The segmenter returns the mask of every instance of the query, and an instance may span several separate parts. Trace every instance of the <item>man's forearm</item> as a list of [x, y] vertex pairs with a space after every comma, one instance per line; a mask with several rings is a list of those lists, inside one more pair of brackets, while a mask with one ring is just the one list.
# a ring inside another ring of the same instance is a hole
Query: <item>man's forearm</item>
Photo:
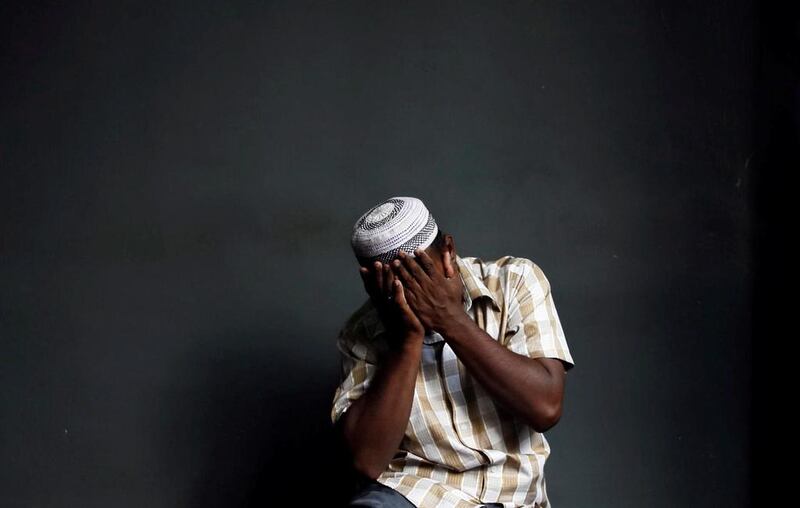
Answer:
[[518, 354], [502, 345], [483, 330], [465, 313], [463, 317], [455, 320], [440, 332], [469, 372], [487, 391], [501, 405], [525, 420], [536, 430], [542, 432], [553, 426], [560, 419], [563, 388], [561, 380], [542, 363], [532, 358]]
[[341, 417], [343, 435], [352, 455], [355, 469], [366, 476], [374, 479], [383, 472], [398, 449], [408, 425], [419, 367], [422, 345], [422, 339], [408, 339], [388, 354], [384, 362], [378, 366], [371, 383], [364, 394], [356, 400]]

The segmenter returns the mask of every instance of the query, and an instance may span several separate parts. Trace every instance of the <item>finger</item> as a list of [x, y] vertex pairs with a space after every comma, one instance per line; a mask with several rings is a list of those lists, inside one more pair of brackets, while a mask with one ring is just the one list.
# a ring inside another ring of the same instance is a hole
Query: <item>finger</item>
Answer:
[[377, 295], [382, 295], [384, 292], [383, 287], [382, 263], [376, 260], [373, 264], [374, 269], [373, 276], [376, 292]]
[[386, 294], [389, 295], [394, 294], [394, 282], [395, 276], [391, 266], [387, 263], [388, 264], [382, 265], [387, 269], [384, 273], [385, 276], [383, 280], [384, 286], [382, 287], [386, 288]]
[[408, 305], [407, 301], [406, 301], [401, 281], [400, 279], [395, 279], [392, 286], [393, 290], [394, 301], [398, 304], [401, 308]]
[[371, 275], [371, 271], [369, 268], [361, 266], [359, 269], [359, 273], [362, 279], [363, 284], [366, 291], [370, 296], [374, 296], [374, 283]]
[[384, 264], [382, 272], [383, 272], [383, 279], [384, 297], [388, 297], [389, 295], [393, 294], [394, 290], [392, 285], [393, 281], [392, 279], [393, 273], [391, 269], [389, 264]]
[[412, 314], [413, 311], [409, 302], [410, 292], [408, 292], [403, 284], [402, 285], [401, 279], [395, 279], [396, 282], [393, 284], [394, 290], [394, 300], [400, 308], [404, 313]]
[[404, 264], [399, 260], [394, 260], [392, 263], [392, 267], [396, 275], [402, 280], [404, 288], [408, 290], [415, 291], [419, 291], [421, 287], [414, 277], [409, 273]]
[[420, 285], [426, 282], [432, 281], [422, 268], [418, 261], [413, 257], [401, 250], [399, 256], [407, 271], [415, 278], [416, 278]]
[[402, 318], [409, 329], [421, 333], [425, 333], [425, 329], [414, 310], [415, 308], [414, 303], [409, 301], [409, 295], [411, 295], [402, 284], [401, 279], [395, 279], [395, 284], [393, 285], [397, 288], [394, 300], [402, 314]]
[[414, 252], [417, 258], [415, 258], [423, 270], [429, 277], [432, 281], [440, 281], [441, 275], [435, 268], [433, 261], [426, 251], [421, 248], [417, 248]]

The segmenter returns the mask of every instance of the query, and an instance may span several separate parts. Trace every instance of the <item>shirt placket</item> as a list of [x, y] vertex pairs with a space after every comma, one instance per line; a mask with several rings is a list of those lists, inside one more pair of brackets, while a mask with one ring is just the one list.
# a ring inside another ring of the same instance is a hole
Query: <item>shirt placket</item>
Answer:
[[[472, 426], [466, 406], [460, 403], [455, 403], [453, 393], [461, 393], [460, 376], [458, 371], [457, 356], [447, 343], [443, 349], [443, 373], [445, 377], [447, 394], [452, 403], [456, 430], [459, 438], [465, 446], [477, 451], [484, 456], [487, 463], [491, 463], [503, 457], [491, 456], [487, 451], [480, 448], [474, 440], [466, 439], [464, 433], [467, 429], [472, 430]], [[483, 498], [487, 492], [499, 492], [502, 487], [502, 464], [488, 466], [483, 474], [479, 475], [477, 494], [479, 498]], [[483, 330], [489, 334], [496, 333], [497, 324], [487, 316], [486, 309], [480, 304], [483, 302], [472, 302], [469, 306], [465, 301], [465, 309], [473, 321]], [[470, 298], [465, 290], [466, 298]], [[498, 455], [504, 455], [500, 451]]]
[[[477, 462], [474, 456], [469, 458], [469, 463], [465, 466], [478, 468], [482, 466], [483, 462], [489, 460], [485, 455], [484, 451], [479, 448], [473, 439], [467, 438], [466, 431], [473, 431], [462, 390], [458, 361], [460, 361], [449, 344], [445, 343], [442, 349], [442, 375], [445, 382], [445, 390], [453, 412], [453, 426], [458, 438], [464, 446], [473, 450], [483, 457], [482, 461]], [[476, 489], [472, 494], [480, 498], [485, 490], [483, 474], [479, 474]], [[473, 320], [476, 321], [476, 304], [467, 310], [468, 305], [465, 301], [465, 309]], [[470, 297], [465, 291], [466, 299]]]

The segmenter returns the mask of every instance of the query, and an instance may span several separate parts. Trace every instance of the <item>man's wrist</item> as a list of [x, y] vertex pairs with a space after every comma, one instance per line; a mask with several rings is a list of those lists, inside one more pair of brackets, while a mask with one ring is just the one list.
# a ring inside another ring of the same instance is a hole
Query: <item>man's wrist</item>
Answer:
[[446, 321], [439, 332], [445, 340], [456, 340], [464, 335], [464, 332], [469, 329], [470, 326], [475, 326], [475, 323], [466, 312], [462, 310]]
[[412, 335], [408, 335], [402, 340], [400, 344], [399, 349], [401, 355], [410, 355], [415, 357], [419, 355], [421, 352], [423, 341], [424, 336]]
[[394, 332], [387, 335], [390, 348], [395, 351], [402, 351], [416, 347], [420, 347], [423, 342], [424, 335], [422, 334], [399, 332]]

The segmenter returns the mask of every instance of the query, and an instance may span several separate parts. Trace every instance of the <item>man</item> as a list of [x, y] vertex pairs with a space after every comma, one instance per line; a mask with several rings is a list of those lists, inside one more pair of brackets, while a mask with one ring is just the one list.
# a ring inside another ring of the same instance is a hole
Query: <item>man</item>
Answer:
[[543, 468], [551, 449], [542, 433], [557, 423], [561, 416], [565, 377], [573, 362], [553, 301], [548, 280], [538, 266], [526, 258], [507, 256], [491, 261], [457, 255], [453, 237], [441, 231], [421, 200], [411, 197], [392, 197], [366, 211], [355, 224], [350, 242], [360, 265], [359, 271], [369, 298], [349, 318], [336, 339], [342, 362], [342, 378], [334, 396], [330, 418], [350, 454], [353, 466], [363, 479], [348, 506], [437, 508], [489, 506], [502, 507], [549, 507]]

